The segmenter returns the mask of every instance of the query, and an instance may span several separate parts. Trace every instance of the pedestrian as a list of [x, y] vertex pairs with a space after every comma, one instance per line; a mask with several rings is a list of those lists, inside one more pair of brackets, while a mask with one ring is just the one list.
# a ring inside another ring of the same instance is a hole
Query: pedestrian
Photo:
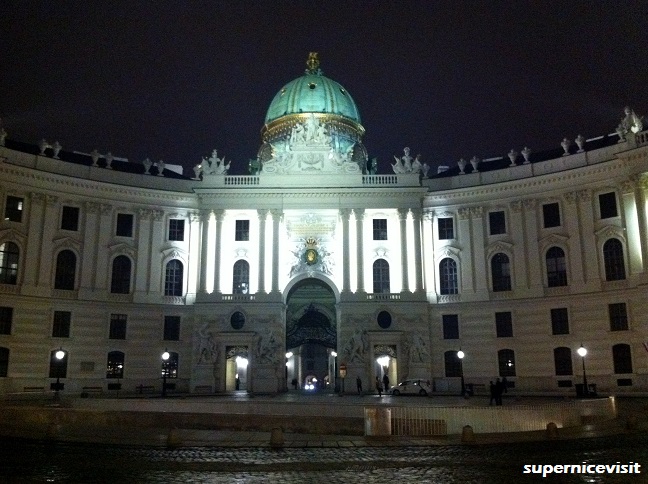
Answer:
[[357, 390], [359, 394], [362, 393], [362, 381], [360, 377], [358, 376], [356, 380], [357, 388]]
[[495, 384], [495, 399], [497, 407], [502, 405], [502, 398], [503, 388], [502, 381], [498, 378], [497, 377]]
[[502, 381], [503, 391], [505, 393], [507, 393], [508, 389], [508, 382], [506, 377], [503, 377]]
[[385, 393], [388, 393], [390, 388], [389, 383], [390, 383], [387, 374], [384, 374], [383, 379], [383, 386]]
[[496, 393], [496, 389], [495, 385], [492, 380], [489, 383], [489, 390], [490, 396], [489, 405], [493, 405], [494, 401], [496, 404], [496, 396], [495, 398]]
[[377, 392], [378, 392], [380, 397], [382, 396], [382, 384], [378, 376], [376, 376], [375, 384]]

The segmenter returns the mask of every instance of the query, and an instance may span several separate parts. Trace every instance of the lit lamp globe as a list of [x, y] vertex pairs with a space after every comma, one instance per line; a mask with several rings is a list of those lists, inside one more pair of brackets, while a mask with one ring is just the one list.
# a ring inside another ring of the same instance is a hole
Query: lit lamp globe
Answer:
[[578, 348], [577, 353], [580, 355], [578, 356], [585, 357], [587, 354], [587, 349], [582, 346]]
[[457, 353], [457, 357], [460, 359], [463, 359], [465, 357], [465, 353], [461, 350], [460, 349]]
[[65, 356], [65, 352], [61, 349], [60, 348], [57, 352], [56, 350], [55, 356], [58, 360], [62, 360]]

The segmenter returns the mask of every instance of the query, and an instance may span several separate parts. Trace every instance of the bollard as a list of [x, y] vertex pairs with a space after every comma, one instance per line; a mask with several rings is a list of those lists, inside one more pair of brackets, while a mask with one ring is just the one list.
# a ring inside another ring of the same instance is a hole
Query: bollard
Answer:
[[549, 422], [546, 426], [546, 435], [548, 439], [554, 439], [558, 438], [558, 430], [557, 425], [553, 422]]
[[273, 448], [280, 448], [284, 446], [284, 439], [283, 432], [282, 428], [274, 428], [271, 430], [270, 445]]
[[173, 428], [171, 428], [168, 433], [167, 438], [167, 447], [174, 448], [181, 446], [182, 443], [177, 429]]
[[473, 429], [470, 425], [467, 425], [463, 427], [461, 440], [462, 443], [470, 443], [475, 442], [475, 437]]

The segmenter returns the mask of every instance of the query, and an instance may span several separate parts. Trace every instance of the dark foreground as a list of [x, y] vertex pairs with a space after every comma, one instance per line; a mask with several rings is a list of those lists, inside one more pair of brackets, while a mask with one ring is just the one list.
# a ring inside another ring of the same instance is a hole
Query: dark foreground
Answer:
[[[585, 482], [648, 482], [648, 436], [637, 434], [624, 434], [616, 436], [562, 441], [471, 446], [454, 445], [427, 447], [299, 448], [276, 450], [266, 448], [219, 448], [199, 447], [170, 450], [136, 446], [99, 445], [39, 442], [15, 439], [0, 440], [0, 482], [15, 483], [103, 483], [175, 483], [349, 483], [426, 482], [442, 483]], [[525, 464], [585, 464], [626, 464], [634, 462], [647, 467], [641, 474], [553, 474], [544, 479], [538, 474], [523, 474]]]

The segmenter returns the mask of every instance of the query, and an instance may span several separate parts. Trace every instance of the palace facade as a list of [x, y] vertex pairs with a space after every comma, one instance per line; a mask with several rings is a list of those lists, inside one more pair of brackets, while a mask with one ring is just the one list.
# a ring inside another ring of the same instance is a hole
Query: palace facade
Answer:
[[556, 149], [535, 152], [523, 147], [492, 159], [463, 161], [434, 173], [406, 148], [394, 161], [392, 173], [378, 173], [362, 142], [364, 130], [356, 103], [340, 84], [322, 75], [316, 55], [310, 56], [305, 74], [283, 86], [272, 101], [264, 121], [258, 158], [249, 164], [250, 175], [229, 175], [229, 163], [215, 151], [185, 177], [161, 163], [133, 163], [96, 152], [82, 154], [42, 141], [37, 147], [0, 135], [0, 393], [54, 389], [58, 379], [66, 393], [160, 391], [164, 378], [170, 391], [198, 393], [237, 391], [278, 393], [296, 386], [354, 390], [357, 376], [370, 391], [376, 378], [387, 374], [392, 384], [407, 378], [429, 379], [437, 392], [458, 392], [462, 381], [481, 385], [502, 376], [518, 391], [572, 393], [585, 376], [602, 393], [648, 391], [648, 217], [648, 132], [631, 109], [612, 122], [609, 135], [556, 142]]

